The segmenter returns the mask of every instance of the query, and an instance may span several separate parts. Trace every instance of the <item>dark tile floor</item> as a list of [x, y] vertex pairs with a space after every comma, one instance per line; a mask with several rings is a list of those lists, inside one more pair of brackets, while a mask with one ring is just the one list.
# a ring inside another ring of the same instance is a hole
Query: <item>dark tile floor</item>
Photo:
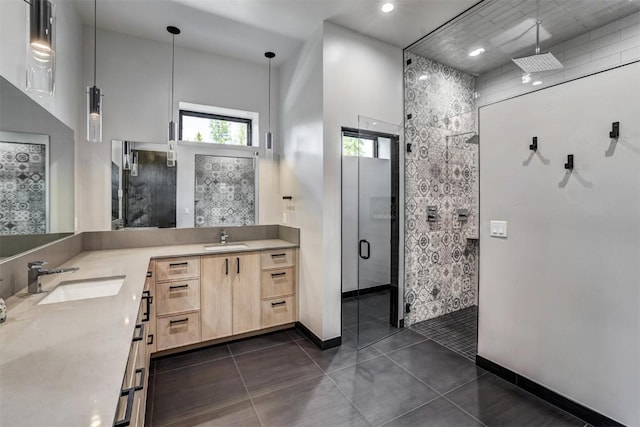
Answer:
[[477, 306], [473, 306], [461, 310], [415, 324], [410, 328], [427, 337], [473, 361], [477, 352]]
[[358, 352], [354, 333], [344, 332], [342, 347], [321, 351], [295, 330], [283, 331], [157, 360], [152, 364], [147, 412], [147, 426], [392, 426], [585, 426], [584, 422], [492, 375], [475, 366], [473, 362], [413, 330], [405, 329]]

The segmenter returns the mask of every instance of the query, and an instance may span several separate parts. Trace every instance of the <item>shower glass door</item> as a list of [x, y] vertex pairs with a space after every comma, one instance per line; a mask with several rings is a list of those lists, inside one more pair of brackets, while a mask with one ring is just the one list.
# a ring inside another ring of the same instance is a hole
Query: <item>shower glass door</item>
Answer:
[[357, 219], [358, 252], [357, 279], [357, 301], [358, 323], [357, 328], [358, 348], [366, 347], [399, 331], [401, 294], [398, 287], [399, 247], [399, 181], [400, 127], [382, 121], [360, 116], [357, 134]]

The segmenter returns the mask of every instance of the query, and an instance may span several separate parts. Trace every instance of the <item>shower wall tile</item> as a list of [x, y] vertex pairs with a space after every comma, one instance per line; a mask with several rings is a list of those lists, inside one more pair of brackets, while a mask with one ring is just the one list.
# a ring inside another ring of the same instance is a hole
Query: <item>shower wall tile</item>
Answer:
[[[406, 121], [405, 140], [413, 146], [405, 161], [406, 226], [405, 237], [405, 301], [411, 304], [411, 311], [404, 320], [411, 324], [475, 305], [477, 292], [477, 240], [468, 240], [477, 237], [478, 190], [478, 140], [476, 135], [475, 78], [452, 68], [406, 52], [404, 60], [412, 60], [405, 67], [405, 113], [412, 116]], [[439, 218], [437, 222], [426, 222], [428, 206], [437, 206]], [[459, 208], [469, 209], [469, 220], [465, 222], [458, 221]]]

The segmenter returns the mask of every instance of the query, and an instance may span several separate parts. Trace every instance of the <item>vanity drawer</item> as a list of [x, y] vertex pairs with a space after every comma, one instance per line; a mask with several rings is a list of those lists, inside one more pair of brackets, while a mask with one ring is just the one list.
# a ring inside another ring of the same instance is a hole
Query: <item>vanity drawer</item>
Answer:
[[268, 270], [263, 270], [261, 273], [261, 285], [262, 291], [261, 298], [269, 298], [287, 295], [295, 294], [295, 288], [294, 267], [289, 268]]
[[200, 275], [200, 257], [192, 257], [190, 258], [173, 258], [156, 260], [156, 275], [155, 279], [156, 283], [162, 281], [177, 280], [191, 278], [198, 278]]
[[156, 283], [156, 314], [159, 316], [187, 311], [199, 310], [200, 306], [200, 279], [193, 279], [189, 280]]
[[192, 313], [180, 314], [157, 319], [157, 350], [159, 351], [200, 342], [201, 338], [200, 321], [200, 312], [190, 312]]
[[295, 253], [295, 249], [278, 249], [280, 250], [262, 251], [261, 254], [261, 268], [274, 268], [294, 266], [296, 262]]
[[262, 327], [265, 328], [282, 324], [290, 323], [296, 321], [296, 316], [295, 297], [293, 296], [271, 299], [262, 301]]

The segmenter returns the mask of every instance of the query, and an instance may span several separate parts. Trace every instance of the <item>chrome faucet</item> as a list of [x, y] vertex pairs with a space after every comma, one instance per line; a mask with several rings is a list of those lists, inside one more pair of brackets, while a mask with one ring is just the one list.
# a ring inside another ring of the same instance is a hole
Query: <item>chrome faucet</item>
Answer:
[[221, 230], [220, 239], [220, 243], [224, 245], [225, 244], [227, 243], [227, 238], [229, 237], [227, 231], [224, 229]]
[[28, 293], [33, 294], [42, 293], [40, 277], [44, 275], [57, 274], [67, 272], [74, 272], [80, 269], [78, 267], [74, 267], [62, 268], [46, 270], [41, 267], [49, 263], [44, 261], [34, 261], [28, 263]]

